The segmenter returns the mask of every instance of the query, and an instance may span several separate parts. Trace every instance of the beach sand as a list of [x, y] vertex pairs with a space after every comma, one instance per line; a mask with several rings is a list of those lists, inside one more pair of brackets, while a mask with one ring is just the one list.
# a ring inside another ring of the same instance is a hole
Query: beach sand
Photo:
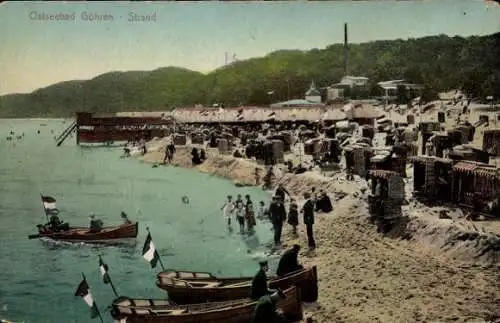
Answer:
[[[403, 207], [404, 222], [391, 233], [393, 237], [385, 237], [368, 221], [367, 188], [365, 181], [357, 177], [352, 181], [345, 180], [345, 174], [339, 172], [328, 178], [313, 171], [298, 175], [286, 174], [279, 179], [292, 194], [298, 196], [314, 187], [326, 190], [332, 199], [334, 211], [329, 214], [317, 214], [314, 229], [318, 247], [312, 254], [302, 249], [300, 259], [305, 265], [318, 265], [319, 297], [317, 304], [305, 304], [306, 317], [312, 317], [314, 321], [323, 323], [342, 322], [496, 322], [500, 319], [500, 237], [497, 230], [498, 226], [471, 224], [459, 219], [450, 220], [438, 219], [437, 215], [439, 208], [430, 208], [410, 199], [409, 205]], [[230, 179], [242, 184], [253, 185], [255, 167], [264, 168], [253, 161], [218, 155], [217, 150], [209, 149], [206, 163], [193, 168], [199, 171]], [[159, 163], [164, 158], [160, 147], [166, 142], [163, 138], [150, 144], [150, 152], [139, 159], [147, 163]], [[177, 166], [192, 168], [190, 157], [191, 147], [178, 147], [173, 164]], [[286, 226], [284, 230], [284, 246], [292, 244], [295, 239], [291, 233], [291, 228]], [[306, 246], [305, 226], [299, 225], [299, 241], [302, 246]], [[407, 184], [407, 191], [411, 191], [411, 177]]]

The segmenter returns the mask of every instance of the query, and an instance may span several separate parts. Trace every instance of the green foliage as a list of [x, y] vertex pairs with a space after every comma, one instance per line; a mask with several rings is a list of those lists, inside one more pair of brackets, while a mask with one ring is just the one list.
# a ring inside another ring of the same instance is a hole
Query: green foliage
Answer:
[[[68, 117], [79, 111], [110, 113], [120, 111], [145, 111], [166, 110], [198, 104], [210, 105], [221, 102], [227, 106], [242, 104], [253, 105], [266, 105], [272, 102], [303, 97], [313, 79], [319, 88], [339, 82], [343, 75], [343, 44], [335, 44], [322, 49], [313, 49], [309, 51], [285, 50], [274, 52], [264, 57], [240, 61], [216, 70], [206, 75], [185, 69], [174, 67], [161, 68], [153, 71], [110, 72], [86, 81], [73, 81], [58, 83], [28, 94], [13, 94], [0, 97], [0, 117], [56, 116]], [[379, 96], [383, 94], [376, 82], [393, 79], [406, 79], [411, 82], [424, 84], [423, 99], [427, 101], [436, 98], [437, 92], [458, 88], [475, 97], [500, 96], [500, 32], [489, 36], [462, 38], [442, 35], [408, 40], [378, 41], [361, 44], [350, 44], [349, 55], [349, 74], [370, 77], [370, 82], [366, 88], [353, 91], [352, 97]], [[400, 95], [399, 99], [405, 102], [413, 97]]]

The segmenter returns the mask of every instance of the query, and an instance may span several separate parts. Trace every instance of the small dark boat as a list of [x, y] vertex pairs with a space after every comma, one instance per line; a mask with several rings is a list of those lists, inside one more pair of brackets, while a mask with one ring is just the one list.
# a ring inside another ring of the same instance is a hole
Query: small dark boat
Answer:
[[46, 226], [38, 225], [39, 234], [29, 236], [30, 239], [37, 238], [49, 238], [54, 240], [74, 242], [95, 242], [131, 238], [136, 238], [138, 234], [138, 222], [133, 222], [129, 224], [124, 224], [119, 226], [107, 227], [102, 228], [99, 232], [90, 232], [88, 227], [70, 227], [66, 230], [58, 231], [52, 231]]
[[[176, 271], [161, 271], [157, 276], [156, 284], [160, 288], [167, 291], [169, 299], [178, 304], [190, 304], [208, 302], [216, 302], [247, 298], [251, 297], [251, 287], [252, 277], [228, 278], [218, 278], [209, 273], [198, 272]], [[277, 289], [279, 288], [283, 290], [295, 285], [300, 287], [301, 299], [305, 302], [315, 302], [318, 296], [317, 273], [316, 265], [289, 274], [283, 277], [269, 277], [268, 284], [271, 289]]]
[[[174, 305], [168, 300], [134, 299], [124, 297], [120, 297], [114, 301], [111, 307], [111, 314], [115, 320], [126, 319], [126, 323], [234, 323], [250, 323], [253, 312], [257, 303], [248, 299], [243, 299], [221, 302], [217, 302], [182, 305]], [[296, 322], [302, 320], [303, 316], [303, 311], [299, 292], [296, 287], [292, 287], [284, 291], [286, 298], [278, 301], [277, 307], [282, 310], [288, 322]]]

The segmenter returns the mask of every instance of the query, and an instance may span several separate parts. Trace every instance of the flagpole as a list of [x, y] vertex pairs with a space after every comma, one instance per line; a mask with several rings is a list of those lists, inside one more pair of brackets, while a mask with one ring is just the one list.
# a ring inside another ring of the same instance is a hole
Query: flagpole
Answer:
[[[100, 311], [94, 298], [92, 297], [94, 304], [95, 308], [96, 306], [97, 313], [100, 319], [101, 323], [104, 323], [103, 318]], [[83, 280], [87, 281], [86, 280], [86, 278], [83, 272], [82, 273]]]
[[[158, 262], [160, 263], [160, 267], [161, 266], [163, 271], [165, 271], [165, 268], [161, 259], [160, 255], [156, 249], [156, 246], [155, 248], [155, 252], [158, 257]], [[146, 229], [148, 233], [151, 237], [152, 240], [151, 232], [150, 234], [150, 232], [149, 227], [146, 227]]]
[[43, 200], [43, 196], [40, 192], [40, 195], [42, 203], [42, 207], [43, 207], [46, 218], [47, 223], [49, 223], [49, 220], [46, 208], [45, 209], [45, 205]]
[[[107, 269], [106, 267], [106, 272], [109, 282], [110, 285], [116, 297], [120, 297], [119, 296], [114, 285]], [[100, 265], [102, 262], [104, 265], [104, 261], [103, 263], [101, 255], [99, 255], [99, 259], [100, 263], [99, 261]]]

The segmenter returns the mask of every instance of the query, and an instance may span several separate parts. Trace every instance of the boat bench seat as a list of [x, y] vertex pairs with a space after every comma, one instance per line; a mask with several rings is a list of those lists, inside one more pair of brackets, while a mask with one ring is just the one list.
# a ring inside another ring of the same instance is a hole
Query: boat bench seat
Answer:
[[168, 309], [164, 310], [156, 310], [155, 313], [158, 314], [162, 314], [179, 315], [187, 312], [187, 310], [185, 309], [176, 309], [174, 310]]
[[207, 282], [207, 284], [202, 287], [205, 288], [214, 288], [219, 286], [220, 284], [220, 282]]

